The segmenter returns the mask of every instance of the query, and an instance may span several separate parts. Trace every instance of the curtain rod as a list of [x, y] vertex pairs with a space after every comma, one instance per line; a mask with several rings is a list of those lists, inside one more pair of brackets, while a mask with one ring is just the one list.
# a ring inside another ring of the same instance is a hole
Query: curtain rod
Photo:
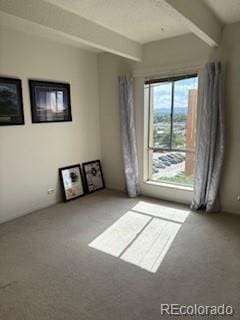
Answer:
[[187, 79], [195, 77], [196, 77], [199, 75], [196, 73], [192, 74], [189, 74], [178, 76], [165, 77], [161, 78], [155, 79], [146, 80], [145, 83], [146, 84], [152, 84], [162, 82], [170, 82], [180, 80]]
[[135, 68], [132, 75], [134, 78], [141, 77], [146, 78], [144, 79], [148, 80], [160, 78], [166, 77], [165, 78], [190, 74], [195, 74], [202, 70], [203, 69], [205, 64], [206, 64], [206, 61], [201, 62], [197, 63], [199, 64], [183, 65], [178, 65], [166, 67], [162, 67], [158, 66], [159, 67], [139, 68]]

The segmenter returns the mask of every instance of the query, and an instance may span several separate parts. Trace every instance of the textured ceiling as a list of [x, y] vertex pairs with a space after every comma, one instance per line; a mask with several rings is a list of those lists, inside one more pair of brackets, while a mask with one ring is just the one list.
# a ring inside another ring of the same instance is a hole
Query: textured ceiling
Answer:
[[118, 33], [140, 43], [144, 43], [171, 37], [189, 33], [188, 29], [180, 22], [178, 17], [174, 16], [172, 12], [169, 11], [164, 3], [160, 0], [158, 2], [150, 0], [47, 0], [48, 2], [61, 7], [78, 15]]
[[60, 43], [67, 44], [74, 47], [77, 47], [96, 53], [102, 52], [99, 50], [91, 46], [87, 45], [82, 42], [78, 41], [74, 38], [68, 37], [60, 32], [58, 32], [52, 29], [44, 27], [26, 20], [10, 15], [4, 13], [0, 11], [0, 27], [10, 28], [11, 29], [26, 33], [30, 35], [37, 36], [50, 39]]
[[208, 6], [223, 23], [233, 23], [239, 21], [240, 21], [240, 0], [203, 0]]

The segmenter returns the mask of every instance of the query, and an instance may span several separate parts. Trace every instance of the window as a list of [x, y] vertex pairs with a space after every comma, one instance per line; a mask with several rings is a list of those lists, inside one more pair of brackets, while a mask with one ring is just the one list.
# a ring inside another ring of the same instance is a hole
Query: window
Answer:
[[197, 108], [198, 82], [198, 75], [191, 75], [162, 80], [153, 80], [145, 82], [145, 102], [149, 109], [148, 144], [148, 152], [149, 168], [148, 177], [151, 180], [178, 185], [193, 186], [193, 181], [195, 162], [196, 132]]

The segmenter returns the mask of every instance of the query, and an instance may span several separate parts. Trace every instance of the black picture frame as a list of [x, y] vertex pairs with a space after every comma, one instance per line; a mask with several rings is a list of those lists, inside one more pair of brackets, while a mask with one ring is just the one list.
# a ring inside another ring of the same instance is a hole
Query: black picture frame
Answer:
[[[105, 188], [105, 184], [100, 160], [93, 160], [95, 161], [91, 161], [82, 163], [83, 172], [86, 189], [87, 193], [91, 193]], [[93, 171], [94, 169], [94, 175], [93, 173], [92, 169]]]
[[[64, 202], [70, 201], [83, 196], [85, 195], [85, 189], [83, 177], [81, 168], [79, 164], [75, 164], [75, 165], [68, 166], [59, 168], [59, 174], [61, 182], [62, 191], [64, 199]], [[76, 183], [78, 180], [78, 184]], [[70, 174], [73, 173], [73, 175]], [[76, 179], [76, 181], [73, 180]]]
[[66, 83], [54, 82], [35, 80], [29, 80], [29, 84], [30, 98], [31, 107], [32, 123], [38, 123], [61, 122], [67, 122], [72, 121], [71, 104], [70, 88], [70, 84]]
[[0, 126], [19, 125], [25, 125], [24, 118], [23, 102], [22, 93], [22, 87], [21, 80], [16, 78], [4, 77], [0, 77]]

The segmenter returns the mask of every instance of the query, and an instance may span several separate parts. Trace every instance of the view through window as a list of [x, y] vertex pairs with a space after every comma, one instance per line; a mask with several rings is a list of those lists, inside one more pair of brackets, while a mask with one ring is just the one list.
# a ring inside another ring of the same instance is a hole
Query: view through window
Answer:
[[193, 181], [195, 162], [196, 131], [197, 111], [198, 77], [196, 74], [187, 76], [173, 78], [165, 80], [154, 80], [145, 82], [145, 102], [149, 108], [149, 143], [148, 147], [149, 153], [149, 179], [162, 182], [189, 186], [193, 186]]

